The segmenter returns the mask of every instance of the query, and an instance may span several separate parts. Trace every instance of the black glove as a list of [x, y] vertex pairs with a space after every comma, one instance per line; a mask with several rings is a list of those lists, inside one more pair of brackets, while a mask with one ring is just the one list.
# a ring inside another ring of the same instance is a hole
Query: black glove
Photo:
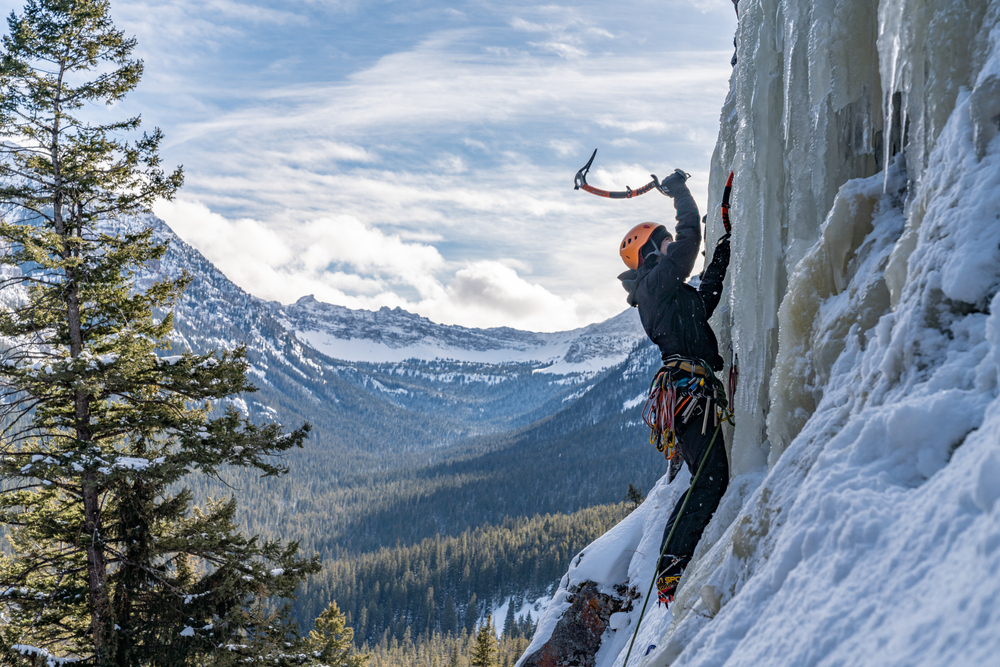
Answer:
[[686, 191], [685, 182], [689, 176], [687, 173], [680, 169], [676, 169], [672, 174], [664, 179], [660, 184], [660, 191], [672, 198], [684, 191]]
[[730, 241], [731, 234], [727, 233], [720, 238], [717, 243], [717, 247], [721, 246], [723, 243], [727, 243], [727, 245]]

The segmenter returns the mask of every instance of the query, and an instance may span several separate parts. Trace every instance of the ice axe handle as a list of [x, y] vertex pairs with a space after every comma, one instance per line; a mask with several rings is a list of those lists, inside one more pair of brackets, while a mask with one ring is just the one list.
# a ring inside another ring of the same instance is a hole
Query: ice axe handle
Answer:
[[731, 193], [734, 173], [731, 171], [726, 184], [723, 195], [721, 207], [722, 221], [727, 234], [731, 234], [731, 223], [729, 214]]

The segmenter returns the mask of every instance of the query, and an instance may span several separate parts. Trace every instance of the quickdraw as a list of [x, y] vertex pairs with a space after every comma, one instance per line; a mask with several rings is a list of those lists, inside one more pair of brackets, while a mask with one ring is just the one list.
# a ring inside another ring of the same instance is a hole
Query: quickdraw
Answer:
[[651, 174], [652, 181], [649, 183], [635, 190], [627, 186], [624, 191], [607, 191], [596, 188], [586, 183], [586, 176], [596, 156], [597, 150], [596, 148], [591, 157], [583, 168], [578, 171], [574, 179], [574, 189], [578, 190], [581, 189], [596, 195], [613, 199], [628, 199], [642, 195], [654, 189], [659, 191], [664, 194], [659, 181], [655, 174]]
[[650, 429], [650, 443], [670, 461], [677, 455], [677, 431], [681, 423], [688, 423], [695, 414], [702, 414], [701, 434], [706, 434], [711, 416], [713, 428], [723, 421], [731, 421], [724, 387], [707, 364], [677, 356], [667, 359], [654, 377], [642, 414], [643, 420]]
[[728, 390], [727, 395], [730, 400], [734, 400], [738, 382], [738, 377], [739, 373], [738, 366], [738, 354], [733, 351], [732, 344], [730, 344], [731, 360], [728, 381]]

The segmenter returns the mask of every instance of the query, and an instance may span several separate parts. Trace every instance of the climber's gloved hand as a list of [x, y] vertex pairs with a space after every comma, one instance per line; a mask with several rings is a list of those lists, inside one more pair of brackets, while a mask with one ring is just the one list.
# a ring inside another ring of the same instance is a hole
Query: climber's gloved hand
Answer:
[[680, 169], [676, 169], [672, 174], [664, 179], [660, 184], [660, 191], [668, 196], [673, 197], [687, 190], [685, 184], [689, 174]]
[[721, 237], [718, 241], [717, 243], [717, 247], [718, 247], [724, 244], [723, 243], [727, 244], [731, 243], [730, 242], [731, 233], [727, 233]]

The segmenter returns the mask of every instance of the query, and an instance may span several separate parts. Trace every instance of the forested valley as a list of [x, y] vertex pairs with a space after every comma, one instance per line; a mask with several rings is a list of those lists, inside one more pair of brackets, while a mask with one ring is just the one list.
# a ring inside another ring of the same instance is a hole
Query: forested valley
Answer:
[[505, 518], [499, 525], [470, 528], [455, 537], [439, 536], [408, 546], [398, 546], [324, 562], [322, 571], [307, 581], [294, 608], [297, 619], [314, 619], [331, 599], [336, 601], [354, 629], [357, 643], [373, 645], [392, 639], [427, 638], [439, 633], [456, 636], [462, 631], [473, 633], [478, 623], [492, 609], [507, 605], [505, 618], [495, 619], [498, 627], [517, 637], [530, 622], [515, 611], [551, 591], [574, 555], [625, 516], [631, 504], [619, 503], [588, 508], [571, 514], [552, 514], [527, 518]]

